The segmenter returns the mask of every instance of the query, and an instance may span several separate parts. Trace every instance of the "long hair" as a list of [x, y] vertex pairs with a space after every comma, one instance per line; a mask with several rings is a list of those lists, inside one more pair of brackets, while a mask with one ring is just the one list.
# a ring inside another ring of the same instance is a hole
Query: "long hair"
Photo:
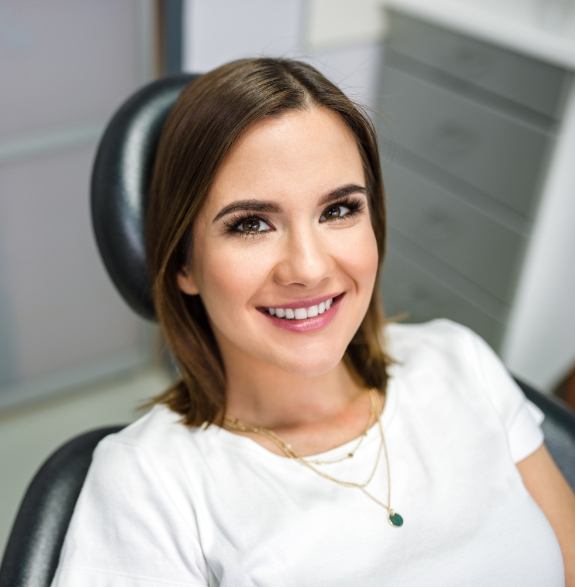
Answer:
[[190, 252], [192, 227], [205, 202], [216, 173], [226, 156], [248, 127], [259, 120], [294, 110], [304, 110], [314, 106], [328, 108], [339, 115], [354, 135], [361, 157], [366, 180], [371, 221], [376, 238], [380, 263], [373, 293], [365, 317], [345, 352], [343, 360], [353, 378], [362, 384], [384, 391], [386, 387], [388, 360], [381, 335], [384, 319], [379, 286], [379, 274], [385, 249], [385, 214], [383, 185], [375, 131], [369, 118], [345, 94], [310, 65], [290, 59], [257, 58], [239, 60], [224, 65], [196, 79], [185, 88], [167, 118], [159, 143], [149, 197], [146, 226], [146, 245], [156, 313], [165, 339], [179, 368], [181, 378], [152, 402], [164, 403], [183, 416], [184, 423], [191, 426], [221, 421], [225, 412], [226, 376], [223, 361], [200, 296], [187, 296], [177, 287], [177, 274], [185, 266]]

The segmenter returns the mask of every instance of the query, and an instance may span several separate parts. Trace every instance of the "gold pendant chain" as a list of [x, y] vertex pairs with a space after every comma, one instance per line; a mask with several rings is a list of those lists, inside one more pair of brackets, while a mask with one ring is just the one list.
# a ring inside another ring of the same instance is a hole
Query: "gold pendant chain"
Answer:
[[[233, 430], [243, 432], [252, 432], [266, 437], [274, 442], [284, 453], [289, 458], [297, 459], [298, 455], [294, 452], [291, 444], [284, 441], [276, 434], [272, 431], [263, 427], [246, 425], [238, 419], [226, 417], [225, 420], [227, 427]], [[378, 416], [377, 411], [377, 406], [370, 389], [370, 412], [368, 418], [367, 424], [354, 448], [341, 457], [334, 459], [327, 460], [313, 459], [304, 459], [304, 457], [299, 457], [303, 459], [308, 463], [314, 465], [325, 465], [336, 464], [354, 457], [367, 435], [368, 431]]]
[[327, 465], [336, 464], [344, 461], [353, 458], [365, 439], [370, 428], [378, 417], [377, 408], [377, 403], [374, 399], [374, 392], [370, 392], [370, 410], [366, 426], [354, 448], [340, 458], [324, 460], [318, 459], [305, 459], [310, 463], [316, 465]]
[[[372, 470], [366, 481], [360, 483], [338, 479], [316, 468], [313, 461], [299, 455], [293, 450], [292, 445], [286, 442], [282, 439], [273, 431], [263, 427], [246, 425], [237, 419], [226, 418], [225, 421], [229, 428], [238, 431], [255, 433], [265, 437], [273, 441], [289, 459], [297, 460], [301, 464], [320, 476], [328, 480], [346, 487], [355, 488], [363, 488], [367, 487], [375, 474], [380, 459], [382, 448], [381, 442]], [[377, 415], [377, 401], [375, 398], [376, 391], [370, 390], [370, 414]]]
[[[263, 427], [246, 425], [236, 418], [234, 419], [227, 417], [224, 420], [226, 427], [232, 430], [246, 433], [254, 433], [266, 437], [277, 445], [288, 458], [295, 460], [319, 476], [341, 486], [360, 490], [364, 495], [388, 511], [388, 519], [390, 524], [395, 527], [403, 525], [403, 518], [391, 508], [391, 480], [388, 453], [381, 421], [381, 407], [377, 391], [370, 388], [370, 416], [367, 428], [353, 451], [352, 456], [359, 447], [368, 430], [374, 416], [377, 422], [380, 439], [379, 446], [374, 464], [368, 479], [362, 483], [338, 479], [318, 469], [315, 464], [329, 464], [351, 458], [347, 455], [338, 460], [322, 462], [306, 459], [295, 452], [290, 444], [285, 442], [273, 431]], [[383, 452], [385, 456], [387, 482], [387, 504], [367, 491], [366, 487], [372, 482]]]

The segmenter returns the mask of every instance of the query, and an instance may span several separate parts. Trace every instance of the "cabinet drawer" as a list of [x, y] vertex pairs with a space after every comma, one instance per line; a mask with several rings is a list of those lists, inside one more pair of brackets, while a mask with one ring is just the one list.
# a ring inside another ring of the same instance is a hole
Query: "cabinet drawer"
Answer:
[[500, 344], [503, 332], [502, 324], [453, 290], [449, 286], [421, 268], [409, 259], [390, 247], [385, 261], [384, 270], [381, 277], [381, 286], [385, 310], [388, 318], [401, 313], [407, 313], [407, 322], [421, 322], [442, 317], [449, 318], [468, 326], [483, 337], [495, 348]]
[[397, 52], [449, 74], [458, 79], [469, 82], [495, 94], [514, 101], [538, 112], [559, 119], [565, 83], [568, 73], [563, 69], [513, 52], [395, 12], [390, 12], [390, 18], [388, 46]]
[[388, 66], [384, 68], [383, 109], [387, 122], [387, 128], [383, 136], [391, 136], [394, 142], [499, 201], [522, 215], [531, 217], [551, 138], [547, 132], [428, 82]]
[[513, 231], [455, 194], [398, 164], [385, 161], [383, 167], [383, 173], [386, 191], [389, 222], [402, 234], [487, 291], [504, 301], [511, 302], [515, 277], [525, 244], [523, 236]]

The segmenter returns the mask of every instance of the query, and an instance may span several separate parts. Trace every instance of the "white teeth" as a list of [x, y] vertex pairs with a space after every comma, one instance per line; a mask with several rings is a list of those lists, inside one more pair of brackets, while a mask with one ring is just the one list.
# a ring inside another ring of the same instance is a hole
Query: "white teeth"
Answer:
[[267, 308], [268, 313], [273, 316], [280, 318], [300, 320], [317, 316], [323, 313], [331, 307], [333, 299], [329, 299], [317, 305], [311, 306], [307, 308], [298, 308], [294, 309], [290, 308], [282, 309], [284, 308]]

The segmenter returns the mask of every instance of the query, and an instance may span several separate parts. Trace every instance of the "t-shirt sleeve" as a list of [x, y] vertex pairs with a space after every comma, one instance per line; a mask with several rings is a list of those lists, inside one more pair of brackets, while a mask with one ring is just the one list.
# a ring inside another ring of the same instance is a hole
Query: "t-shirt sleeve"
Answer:
[[480, 337], [466, 328], [470, 339], [473, 358], [478, 370], [478, 375], [483, 383], [486, 394], [498, 413], [507, 431], [509, 447], [514, 462], [516, 463], [528, 456], [540, 446], [544, 439], [540, 425], [544, 418], [543, 412], [536, 405], [529, 401], [490, 346]]
[[171, 586], [204, 587], [208, 584], [206, 564], [200, 545], [193, 512], [186, 510], [183, 502], [178, 502], [178, 497], [171, 494], [169, 487], [162, 478], [161, 472], [140, 448], [111, 437], [105, 439], [98, 446], [73, 515], [52, 587], [132, 587]]

